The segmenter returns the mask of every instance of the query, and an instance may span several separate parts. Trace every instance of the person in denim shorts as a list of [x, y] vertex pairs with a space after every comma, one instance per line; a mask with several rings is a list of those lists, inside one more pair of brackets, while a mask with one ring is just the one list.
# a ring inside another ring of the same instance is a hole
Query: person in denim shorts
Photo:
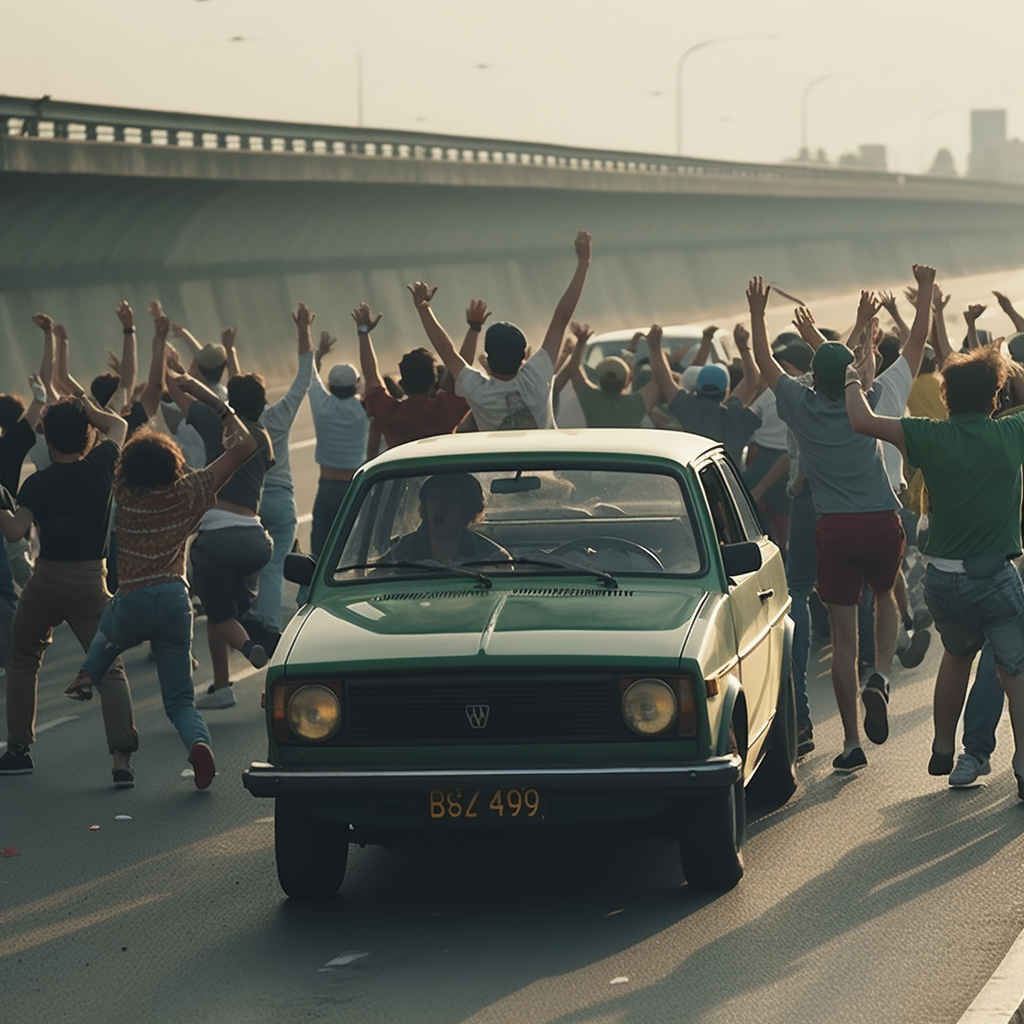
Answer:
[[929, 536], [923, 552], [929, 562], [925, 578], [925, 599], [945, 648], [936, 683], [934, 703], [935, 734], [929, 772], [946, 775], [952, 770], [956, 726], [962, 711], [972, 663], [987, 640], [1008, 699], [1015, 746], [1013, 761], [1019, 799], [1024, 800], [1024, 586], [1011, 559], [1021, 553], [1021, 467], [1024, 462], [1024, 411], [993, 420], [998, 395], [1008, 375], [1008, 361], [995, 346], [950, 356], [942, 368], [942, 395], [949, 411], [948, 420], [877, 417], [856, 388], [847, 388], [847, 403], [852, 423], [859, 432], [895, 443], [908, 461], [922, 470], [931, 500]]

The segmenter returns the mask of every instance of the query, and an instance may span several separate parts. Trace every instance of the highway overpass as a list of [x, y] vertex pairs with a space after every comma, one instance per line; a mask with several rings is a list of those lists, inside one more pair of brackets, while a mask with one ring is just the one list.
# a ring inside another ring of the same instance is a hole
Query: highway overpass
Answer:
[[67, 324], [84, 373], [121, 340], [113, 306], [126, 296], [141, 314], [149, 298], [159, 296], [170, 314], [210, 341], [224, 324], [237, 324], [241, 342], [268, 376], [282, 378], [294, 364], [289, 310], [304, 299], [318, 312], [317, 323], [354, 347], [349, 310], [363, 299], [387, 315], [375, 337], [388, 357], [424, 341], [404, 285], [417, 277], [441, 286], [435, 303], [440, 319], [461, 335], [466, 300], [482, 295], [500, 318], [515, 320], [537, 339], [574, 265], [572, 238], [582, 226], [595, 236], [595, 259], [579, 314], [599, 329], [692, 320], [741, 303], [746, 278], [758, 272], [799, 296], [907, 281], [912, 261], [933, 262], [944, 276], [1024, 265], [1024, 186], [854, 170], [719, 163], [648, 154], [587, 151], [520, 142], [238, 120], [0, 97], [0, 330], [5, 353], [4, 388], [17, 388], [38, 359], [31, 313], [42, 308]]

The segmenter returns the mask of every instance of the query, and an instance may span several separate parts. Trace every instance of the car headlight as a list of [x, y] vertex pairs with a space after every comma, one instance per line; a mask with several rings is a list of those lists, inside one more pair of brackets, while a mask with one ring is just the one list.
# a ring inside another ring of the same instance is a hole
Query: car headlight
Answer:
[[341, 709], [340, 702], [336, 694], [326, 686], [317, 684], [300, 686], [288, 699], [286, 715], [289, 727], [294, 735], [309, 742], [321, 742], [330, 738], [337, 732], [341, 722]]
[[630, 684], [622, 696], [622, 711], [624, 722], [633, 732], [643, 736], [653, 736], [663, 733], [675, 723], [678, 712], [678, 705], [676, 696], [672, 688], [663, 680], [651, 678], [641, 678]]

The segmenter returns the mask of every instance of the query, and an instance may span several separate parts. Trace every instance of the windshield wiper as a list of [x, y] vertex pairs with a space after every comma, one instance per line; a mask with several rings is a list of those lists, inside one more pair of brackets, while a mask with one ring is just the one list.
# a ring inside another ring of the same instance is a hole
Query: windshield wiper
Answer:
[[423, 561], [399, 560], [378, 560], [373, 562], [349, 564], [338, 566], [334, 571], [335, 575], [347, 571], [363, 569], [392, 568], [403, 568], [416, 569], [421, 571], [436, 572], [440, 571], [455, 575], [468, 576], [474, 579], [485, 588], [490, 589], [493, 585], [492, 580], [485, 574], [445, 562], [435, 560]]
[[502, 566], [507, 565], [521, 565], [555, 569], [568, 572], [573, 575], [594, 576], [609, 589], [618, 589], [618, 583], [614, 575], [607, 571], [595, 569], [571, 562], [563, 562], [522, 557], [514, 557], [510, 559], [498, 559], [478, 560], [462, 564], [467, 566], [490, 565]]

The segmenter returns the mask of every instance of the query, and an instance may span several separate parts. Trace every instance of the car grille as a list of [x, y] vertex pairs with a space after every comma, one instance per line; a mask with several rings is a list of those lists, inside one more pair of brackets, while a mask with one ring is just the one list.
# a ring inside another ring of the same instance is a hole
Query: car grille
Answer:
[[344, 728], [340, 742], [359, 745], [479, 745], [551, 742], [604, 742], [626, 740], [631, 736], [621, 720], [618, 676], [607, 673], [546, 675], [537, 673], [497, 676], [492, 673], [484, 677], [425, 676], [412, 679], [376, 679], [350, 678], [345, 681]]

